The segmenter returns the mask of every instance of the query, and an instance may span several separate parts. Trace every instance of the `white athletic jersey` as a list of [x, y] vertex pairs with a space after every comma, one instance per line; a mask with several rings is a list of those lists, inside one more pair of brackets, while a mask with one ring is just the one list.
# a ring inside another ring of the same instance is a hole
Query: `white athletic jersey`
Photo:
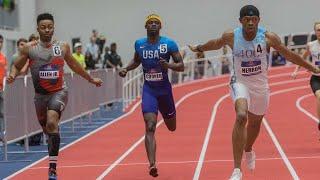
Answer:
[[265, 35], [266, 31], [263, 27], [259, 27], [256, 36], [252, 41], [248, 41], [244, 39], [242, 31], [242, 27], [234, 29], [233, 59], [233, 64], [231, 70], [231, 83], [238, 82], [242, 83], [247, 86], [251, 90], [265, 90], [269, 89], [268, 82], [267, 72], [268, 68], [268, 60], [267, 55], [268, 55]]
[[[311, 42], [310, 42], [307, 44], [309, 48], [309, 50], [311, 54], [310, 54], [312, 58], [312, 61], [313, 65], [318, 66], [316, 67], [320, 67], [320, 44], [318, 40], [316, 40]], [[314, 75], [319, 76], [319, 74], [315, 74], [313, 73]]]

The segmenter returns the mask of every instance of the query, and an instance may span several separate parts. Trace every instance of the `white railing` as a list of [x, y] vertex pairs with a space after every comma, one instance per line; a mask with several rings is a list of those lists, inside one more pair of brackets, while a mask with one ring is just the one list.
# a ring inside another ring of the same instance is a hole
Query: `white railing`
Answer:
[[[25, 145], [24, 152], [29, 152], [28, 137], [43, 131], [42, 130], [37, 119], [35, 108], [33, 103], [34, 91], [32, 80], [29, 75], [24, 77], [18, 77], [14, 83], [10, 85], [5, 84], [5, 79], [4, 82], [4, 89], [3, 93], [4, 101], [4, 122], [0, 122], [4, 127], [0, 127], [1, 132], [0, 134], [0, 138], [3, 142], [4, 161], [8, 161], [8, 155], [7, 145], [10, 143], [23, 140]], [[105, 69], [101, 70], [89, 71], [92, 76], [101, 78], [104, 82], [102, 87], [96, 87], [77, 75], [72, 73], [66, 73], [64, 77], [67, 84], [67, 88], [69, 93], [68, 103], [65, 110], [62, 115], [61, 120], [61, 124], [71, 121], [73, 128], [74, 126], [74, 120], [80, 117], [87, 115], [91, 116], [94, 111], [98, 111], [101, 106], [109, 102], [118, 101], [122, 99], [122, 93], [120, 93], [122, 88], [122, 80], [118, 75], [118, 71]]]
[[140, 97], [142, 89], [141, 91], [141, 89], [143, 82], [143, 75], [141, 67], [136, 69], [128, 72], [126, 77], [124, 78], [123, 79], [123, 86], [122, 90], [123, 104], [123, 110], [124, 110], [135, 100]]

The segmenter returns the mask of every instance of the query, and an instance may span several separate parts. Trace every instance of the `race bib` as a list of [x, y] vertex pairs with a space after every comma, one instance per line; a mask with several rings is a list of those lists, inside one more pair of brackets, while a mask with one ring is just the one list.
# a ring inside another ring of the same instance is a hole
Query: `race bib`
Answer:
[[160, 73], [145, 73], [145, 80], [148, 81], [162, 81], [163, 80], [163, 76], [161, 71]]
[[55, 80], [59, 78], [59, 70], [57, 65], [53, 65], [49, 64], [47, 65], [43, 65], [45, 66], [40, 67], [39, 74], [40, 79], [48, 79]]
[[53, 48], [53, 55], [56, 56], [61, 56], [62, 55], [61, 51], [60, 46], [55, 46], [51, 47]]
[[168, 44], [160, 44], [159, 49], [160, 49], [160, 53], [167, 53], [167, 48], [168, 50], [167, 45]]
[[250, 76], [260, 74], [262, 72], [261, 61], [259, 60], [254, 60], [256, 61], [252, 61], [242, 62], [241, 65], [241, 74], [244, 76]]

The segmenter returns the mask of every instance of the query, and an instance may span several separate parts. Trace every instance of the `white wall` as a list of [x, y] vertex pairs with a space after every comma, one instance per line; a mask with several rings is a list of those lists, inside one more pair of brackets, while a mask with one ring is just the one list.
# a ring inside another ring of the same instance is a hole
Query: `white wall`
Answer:
[[10, 40], [16, 40], [22, 37], [27, 38], [28, 38], [30, 34], [35, 33], [36, 27], [35, 23], [36, 21], [36, 4], [35, 0], [16, 0], [19, 9], [19, 29], [14, 31], [8, 30], [4, 30], [0, 29], [0, 34], [4, 35], [5, 40], [4, 44], [3, 51], [6, 55], [9, 50], [6, 49], [7, 45], [5, 44]]
[[54, 14], [56, 22], [56, 35], [58, 39], [65, 40], [70, 42], [72, 37], [81, 37], [82, 41], [87, 43], [93, 27], [106, 36], [109, 44], [114, 41], [118, 43], [118, 51], [125, 61], [131, 59], [133, 52], [133, 45], [135, 40], [145, 35], [144, 20], [147, 15], [152, 12], [156, 12], [163, 18], [164, 24], [162, 34], [173, 38], [181, 45], [188, 43], [199, 43], [218, 36], [226, 29], [236, 27], [238, 23], [239, 9], [246, 4], [255, 4], [260, 10], [262, 19], [261, 23], [271, 31], [281, 34], [286, 34], [292, 32], [312, 32], [313, 22], [320, 19], [319, 12], [320, 0], [310, 0], [306, 1], [296, 0], [262, 0], [250, 1], [228, 0], [37, 0], [37, 13], [48, 11]]

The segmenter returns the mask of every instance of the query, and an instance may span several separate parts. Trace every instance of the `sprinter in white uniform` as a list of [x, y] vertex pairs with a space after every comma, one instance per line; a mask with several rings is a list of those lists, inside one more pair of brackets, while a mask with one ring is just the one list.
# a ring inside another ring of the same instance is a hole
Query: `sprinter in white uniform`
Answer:
[[[255, 6], [247, 5], [240, 9], [240, 21], [242, 27], [227, 31], [219, 38], [211, 40], [204, 44], [196, 46], [190, 46], [190, 49], [197, 52], [221, 49], [226, 44], [233, 50], [233, 65], [230, 85], [231, 89], [231, 95], [235, 103], [236, 119], [232, 135], [233, 152], [234, 160], [234, 171], [229, 179], [238, 180], [242, 178], [241, 163], [243, 151], [245, 151], [247, 167], [252, 171], [255, 167], [255, 154], [251, 149], [259, 133], [262, 120], [268, 106], [269, 100], [269, 90], [267, 76], [267, 72], [268, 62], [266, 57], [271, 46], [288, 60], [294, 63], [302, 66], [315, 73], [320, 73], [319, 69], [308, 62], [303, 60], [300, 56], [294, 53], [281, 43], [280, 39], [276, 34], [269, 32], [258, 26], [260, 20], [259, 11]], [[247, 121], [249, 126], [246, 127]]]
[[231, 68], [231, 80], [230, 85], [231, 91], [231, 95], [234, 101], [240, 98], [244, 98], [247, 99], [249, 112], [250, 112], [256, 115], [264, 115], [268, 106], [269, 102], [269, 90], [267, 73], [268, 65], [267, 52], [268, 54], [265, 34], [266, 32], [264, 28], [259, 27], [255, 38], [251, 41], [245, 40], [243, 34], [242, 35], [243, 28], [236, 28], [233, 33], [234, 33], [233, 54], [233, 64]]
[[[303, 59], [307, 59], [310, 55], [312, 59], [312, 62], [315, 66], [320, 67], [320, 22], [316, 22], [314, 25], [315, 35], [316, 33], [317, 40], [310, 42], [307, 44], [307, 48], [304, 54], [303, 55]], [[310, 79], [310, 84], [311, 88], [317, 99], [317, 111], [318, 119], [320, 119], [320, 76], [314, 73], [313, 73]], [[298, 70], [299, 70], [300, 66], [297, 66], [295, 70], [292, 75], [293, 78], [296, 78]], [[318, 129], [320, 132], [320, 121], [318, 124]]]

